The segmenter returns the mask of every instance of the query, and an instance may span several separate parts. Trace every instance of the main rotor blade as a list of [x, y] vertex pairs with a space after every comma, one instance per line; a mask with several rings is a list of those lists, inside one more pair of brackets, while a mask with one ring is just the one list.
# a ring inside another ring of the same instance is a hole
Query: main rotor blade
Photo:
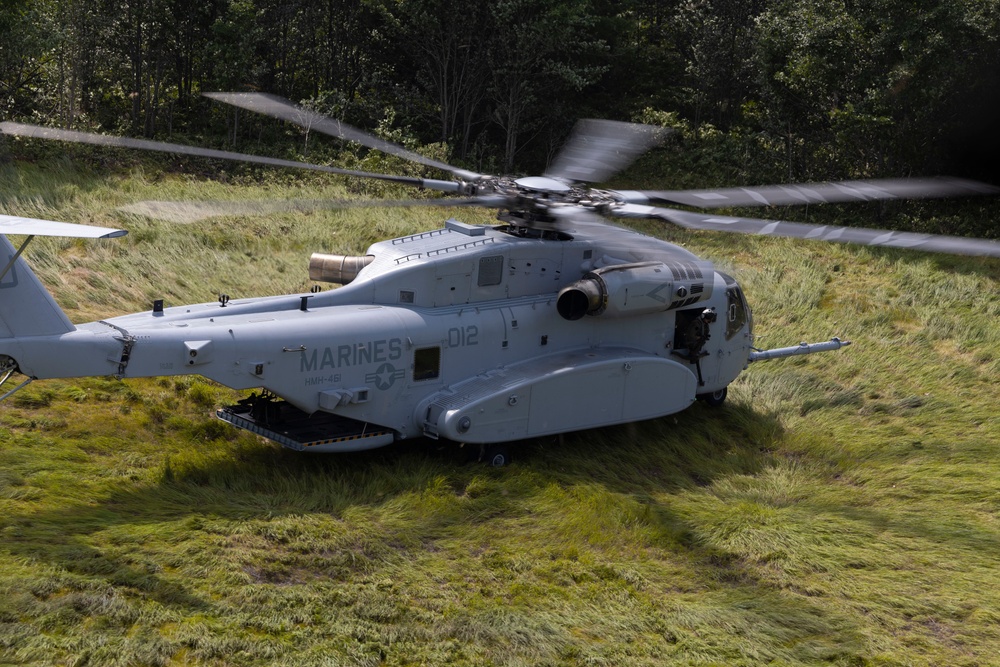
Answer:
[[368, 178], [399, 183], [415, 187], [425, 188], [448, 192], [458, 192], [460, 185], [455, 182], [357, 171], [307, 163], [225, 151], [147, 140], [110, 136], [84, 132], [64, 130], [11, 122], [0, 122], [0, 130], [5, 134], [33, 138], [39, 138], [103, 146], [111, 146], [230, 160], [274, 166], [312, 170], [362, 178]]
[[404, 200], [301, 200], [235, 201], [222, 200], [206, 201], [180, 201], [146, 200], [122, 206], [118, 210], [128, 213], [179, 224], [189, 224], [214, 217], [267, 215], [276, 213], [301, 212], [355, 208], [407, 207], [416, 206], [462, 207], [466, 206], [501, 207], [507, 202], [505, 197], [471, 197]]
[[545, 176], [571, 182], [602, 182], [626, 167], [640, 155], [661, 141], [669, 131], [665, 128], [607, 120], [584, 119], [578, 122], [569, 140], [546, 171]]
[[420, 155], [396, 144], [386, 141], [332, 118], [317, 113], [296, 105], [285, 99], [273, 95], [258, 93], [215, 92], [217, 93], [202, 93], [208, 97], [231, 105], [287, 121], [309, 130], [313, 130], [349, 141], [353, 141], [368, 147], [421, 164], [449, 172], [461, 179], [471, 181], [479, 180], [482, 176]]
[[1000, 242], [983, 239], [849, 227], [818, 225], [784, 221], [710, 215], [673, 209], [627, 204], [611, 210], [611, 214], [629, 217], [658, 218], [689, 229], [708, 230], [798, 238], [876, 246], [914, 249], [933, 252], [978, 256], [1000, 257]]
[[943, 177], [935, 178], [883, 179], [805, 184], [795, 184], [755, 187], [670, 191], [620, 191], [615, 193], [630, 204], [676, 204], [706, 209], [712, 208], [800, 205], [902, 199], [940, 198], [1000, 194], [1000, 188], [971, 180]]

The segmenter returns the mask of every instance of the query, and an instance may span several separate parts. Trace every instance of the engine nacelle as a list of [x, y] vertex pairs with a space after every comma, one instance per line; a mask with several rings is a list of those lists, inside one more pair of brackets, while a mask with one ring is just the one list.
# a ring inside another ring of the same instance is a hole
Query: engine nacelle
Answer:
[[325, 282], [346, 285], [353, 281], [358, 276], [359, 272], [374, 260], [374, 255], [360, 256], [330, 255], [329, 254], [313, 253], [310, 258], [309, 267], [309, 279], [316, 282]]
[[586, 315], [601, 315], [609, 317], [622, 317], [646, 314], [689, 306], [711, 298], [714, 282], [714, 267], [710, 262], [690, 261], [672, 261], [668, 262], [646, 262], [608, 266], [587, 273], [584, 278], [562, 289], [558, 295], [557, 308], [561, 316], [568, 320], [577, 320]]

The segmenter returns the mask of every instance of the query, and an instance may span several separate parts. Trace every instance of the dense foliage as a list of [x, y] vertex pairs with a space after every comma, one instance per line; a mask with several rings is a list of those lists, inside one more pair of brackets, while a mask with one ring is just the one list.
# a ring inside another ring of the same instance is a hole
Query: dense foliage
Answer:
[[704, 129], [707, 125], [768, 155], [775, 176], [791, 179], [948, 172], [990, 177], [992, 156], [1000, 146], [990, 115], [1000, 93], [1000, 0], [933, 2], [826, 0], [502, 0], [488, 3], [424, 0], [5, 0], [0, 20], [0, 113], [9, 117], [144, 136], [202, 135], [217, 142], [265, 137], [276, 127], [216, 108], [198, 93], [213, 90], [262, 90], [305, 102], [366, 128], [395, 129], [421, 143], [441, 142], [455, 161], [486, 170], [538, 169], [558, 146], [575, 119], [586, 116], [630, 119], [652, 109]]

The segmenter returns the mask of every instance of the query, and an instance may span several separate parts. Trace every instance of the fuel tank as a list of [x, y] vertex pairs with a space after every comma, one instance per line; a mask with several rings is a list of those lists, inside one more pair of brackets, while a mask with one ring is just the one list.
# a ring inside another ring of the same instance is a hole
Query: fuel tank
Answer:
[[690, 368], [676, 360], [652, 355], [635, 349], [610, 347], [581, 350], [532, 359], [509, 367], [494, 369], [441, 391], [419, 406], [415, 415], [426, 436], [470, 443], [501, 442], [657, 417], [683, 410], [695, 401], [697, 380]]

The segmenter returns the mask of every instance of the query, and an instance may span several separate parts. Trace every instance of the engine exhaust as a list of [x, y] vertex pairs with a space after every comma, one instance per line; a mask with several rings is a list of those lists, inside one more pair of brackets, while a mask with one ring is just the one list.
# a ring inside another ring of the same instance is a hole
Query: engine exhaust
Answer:
[[323, 282], [346, 285], [353, 281], [361, 271], [374, 260], [374, 255], [360, 256], [351, 256], [314, 253], [310, 256], [309, 269], [309, 279], [316, 282]]

